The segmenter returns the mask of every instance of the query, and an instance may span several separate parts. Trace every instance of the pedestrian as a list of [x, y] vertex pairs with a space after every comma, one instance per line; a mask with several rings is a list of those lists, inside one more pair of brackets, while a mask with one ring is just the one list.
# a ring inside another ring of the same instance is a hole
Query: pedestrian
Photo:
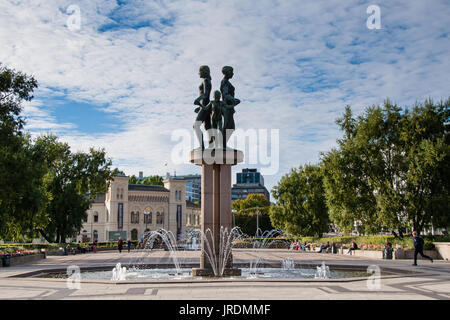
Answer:
[[317, 252], [321, 253], [325, 250], [329, 248], [330, 246], [330, 244], [328, 240], [326, 244], [327, 245], [321, 245], [320, 250]]
[[358, 248], [358, 247], [355, 241], [354, 240], [351, 244], [351, 245], [348, 251], [348, 254], [352, 255], [352, 251], [357, 250]]
[[123, 246], [123, 241], [121, 237], [119, 237], [118, 243], [118, 247], [119, 253], [121, 253]]
[[128, 253], [130, 253], [131, 247], [131, 241], [132, 240], [128, 239], [127, 244], [128, 249]]
[[433, 259], [431, 257], [427, 256], [423, 253], [424, 245], [424, 240], [420, 237], [416, 231], [414, 231], [413, 234], [413, 239], [415, 251], [414, 252], [414, 262], [413, 266], [417, 266], [417, 257], [419, 253], [423, 258], [427, 258], [428, 259], [433, 263]]
[[392, 259], [392, 254], [393, 250], [392, 245], [389, 241], [387, 238], [384, 251], [384, 258], [387, 259]]
[[97, 239], [95, 239], [93, 243], [93, 252], [96, 253], [97, 249]]
[[333, 254], [337, 253], [336, 245], [333, 241], [331, 245], [331, 253]]

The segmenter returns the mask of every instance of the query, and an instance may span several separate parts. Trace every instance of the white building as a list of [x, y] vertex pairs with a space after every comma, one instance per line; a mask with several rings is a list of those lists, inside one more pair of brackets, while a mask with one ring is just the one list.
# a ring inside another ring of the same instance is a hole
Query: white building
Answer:
[[91, 207], [87, 212], [88, 216], [84, 222], [76, 241], [91, 241], [95, 238], [99, 241], [110, 241], [117, 240], [119, 236], [126, 240], [140, 240], [145, 231], [154, 231], [162, 228], [172, 232], [178, 240], [185, 236], [186, 227], [195, 228], [200, 228], [200, 207], [189, 203], [185, 200], [186, 186], [186, 180], [175, 177], [170, 177], [163, 181], [164, 186], [142, 185], [132, 185], [128, 183], [130, 177], [124, 176], [116, 176], [112, 182], [106, 194], [98, 195]]

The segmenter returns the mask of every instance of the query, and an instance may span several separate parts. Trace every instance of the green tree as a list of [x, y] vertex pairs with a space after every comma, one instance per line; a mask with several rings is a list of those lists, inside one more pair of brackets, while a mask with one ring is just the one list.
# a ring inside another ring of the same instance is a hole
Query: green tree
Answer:
[[129, 179], [129, 184], [137, 184], [137, 179], [135, 175], [132, 175]]
[[163, 178], [162, 176], [154, 175], [156, 176], [151, 176], [147, 177], [142, 180], [141, 180], [140, 184], [149, 185], [158, 185], [163, 186]]
[[290, 173], [283, 176], [277, 185], [272, 189], [272, 194], [276, 201], [276, 205], [270, 209], [270, 216], [273, 226], [277, 227], [297, 236], [320, 236], [325, 232], [329, 231], [329, 224], [328, 209], [326, 205], [322, 169], [317, 165], [306, 165], [301, 166], [297, 169], [292, 169]]
[[24, 119], [20, 116], [23, 101], [31, 101], [33, 91], [37, 86], [37, 81], [32, 77], [6, 67], [0, 64], [0, 238], [11, 240], [19, 240], [23, 235], [34, 236], [35, 228], [46, 224], [48, 220], [44, 209], [49, 197], [48, 193], [42, 186], [46, 171], [42, 161], [44, 154], [39, 152], [32, 144], [29, 136], [23, 133]]
[[327, 202], [333, 222], [346, 232], [351, 231], [355, 222], [359, 223], [362, 232], [371, 233], [385, 229], [393, 231], [411, 227], [420, 232], [426, 226], [433, 222], [435, 227], [448, 225], [446, 211], [448, 211], [448, 174], [449, 146], [446, 140], [444, 123], [450, 100], [436, 105], [431, 101], [416, 105], [411, 112], [402, 109], [387, 100], [382, 107], [376, 106], [367, 108], [362, 116], [353, 119], [350, 107], [346, 108], [345, 115], [336, 121], [345, 135], [338, 142], [338, 147], [323, 156], [323, 162]]
[[111, 160], [106, 158], [105, 150], [96, 150], [91, 148], [88, 153], [79, 152], [72, 153], [68, 144], [59, 142], [55, 136], [42, 136], [37, 139], [35, 143], [37, 147], [46, 151], [47, 156], [46, 161], [48, 168], [46, 188], [51, 195], [51, 199], [46, 208], [51, 222], [44, 228], [39, 229], [40, 234], [49, 241], [55, 238], [57, 242], [65, 242], [65, 238], [76, 236], [79, 232], [82, 226], [82, 221], [86, 216], [86, 212], [97, 194], [106, 192], [109, 183], [118, 170], [110, 171]]
[[242, 232], [251, 236], [257, 234], [257, 225], [261, 232], [274, 229], [270, 220], [269, 211], [270, 203], [263, 194], [250, 194], [244, 199], [237, 199], [232, 204], [232, 209], [236, 210], [235, 217], [235, 225], [241, 228]]

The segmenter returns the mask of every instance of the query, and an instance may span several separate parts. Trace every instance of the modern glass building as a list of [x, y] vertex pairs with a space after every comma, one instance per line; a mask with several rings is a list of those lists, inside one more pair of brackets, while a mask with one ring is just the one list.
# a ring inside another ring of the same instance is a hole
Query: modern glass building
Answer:
[[186, 185], [185, 200], [196, 204], [197, 200], [199, 205], [201, 202], [201, 175], [190, 174], [188, 175], [182, 175], [172, 176], [173, 179], [177, 179], [184, 180], [186, 181]]
[[259, 194], [263, 194], [269, 202], [270, 200], [270, 195], [268, 191], [264, 185], [264, 179], [260, 172], [257, 171], [257, 169], [251, 169], [247, 168], [242, 170], [242, 172], [237, 173], [236, 180], [236, 184], [233, 185], [232, 190], [232, 201], [239, 199], [246, 199], [247, 195], [252, 193]]

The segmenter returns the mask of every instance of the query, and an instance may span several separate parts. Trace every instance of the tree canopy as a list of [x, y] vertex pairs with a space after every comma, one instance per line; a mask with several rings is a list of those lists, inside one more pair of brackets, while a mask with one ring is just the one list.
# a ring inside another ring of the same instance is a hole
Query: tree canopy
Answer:
[[324, 233], [329, 231], [329, 222], [328, 210], [325, 199], [325, 194], [323, 182], [323, 172], [319, 165], [306, 165], [301, 166], [297, 169], [292, 169], [290, 173], [283, 176], [277, 185], [272, 189], [272, 194], [276, 201], [276, 205], [270, 209], [270, 216], [273, 226], [284, 230], [293, 235], [300, 236], [320, 236]]
[[263, 194], [250, 194], [244, 199], [237, 199], [232, 204], [232, 209], [236, 210], [235, 217], [235, 225], [241, 228], [241, 231], [250, 236], [257, 235], [257, 226], [262, 233], [267, 230], [272, 230], [273, 228], [270, 220], [269, 211], [270, 203]]
[[23, 132], [24, 121], [21, 115], [23, 101], [32, 101], [33, 91], [37, 86], [37, 81], [32, 77], [0, 65], [0, 238], [8, 240], [19, 240], [25, 237], [32, 238], [40, 234], [50, 241], [65, 241], [66, 237], [74, 236], [80, 231], [82, 220], [86, 215], [86, 211], [97, 193], [106, 191], [107, 185], [116, 171], [110, 171], [111, 160], [106, 158], [106, 151], [90, 149], [88, 153], [79, 152], [71, 153], [69, 145], [57, 141], [56, 136], [42, 136], [33, 140], [29, 135]]
[[354, 224], [358, 224], [362, 233], [372, 233], [384, 230], [402, 230], [409, 227], [420, 232], [432, 223], [436, 227], [448, 227], [450, 220], [448, 215], [449, 201], [449, 163], [450, 149], [444, 123], [449, 111], [450, 100], [436, 104], [429, 100], [422, 104], [416, 104], [412, 110], [404, 110], [387, 100], [383, 106], [375, 106], [367, 108], [364, 114], [356, 118], [352, 116], [351, 108], [347, 107], [344, 116], [336, 121], [344, 135], [338, 142], [338, 147], [323, 155], [322, 160], [324, 169], [326, 197], [332, 221], [342, 230], [350, 233]]
[[156, 175], [152, 176], [149, 176], [142, 179], [138, 179], [135, 175], [132, 175], [129, 180], [129, 183], [132, 184], [154, 185], [158, 185], [163, 186], [163, 177], [161, 176]]

